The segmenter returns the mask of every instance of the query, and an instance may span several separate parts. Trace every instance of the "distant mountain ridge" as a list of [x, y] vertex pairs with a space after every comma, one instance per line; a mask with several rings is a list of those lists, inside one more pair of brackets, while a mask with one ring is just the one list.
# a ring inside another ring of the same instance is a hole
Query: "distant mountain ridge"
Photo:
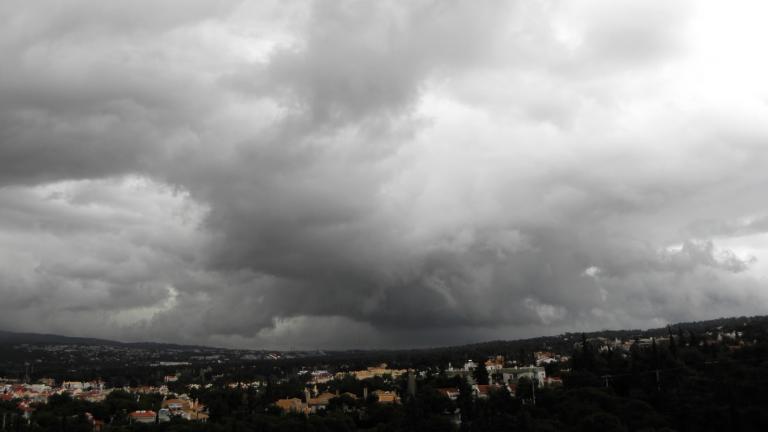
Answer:
[[[358, 353], [362, 354], [377, 352], [424, 352], [438, 350], [448, 350], [479, 349], [511, 344], [516, 346], [521, 345], [559, 342], [562, 343], [564, 338], [572, 340], [583, 333], [588, 337], [626, 338], [631, 335], [643, 335], [647, 337], [657, 337], [666, 335], [668, 331], [667, 326], [649, 329], [635, 329], [603, 330], [588, 332], [569, 332], [558, 335], [505, 340], [491, 340], [460, 345], [428, 347], [405, 349], [370, 349], [324, 350], [325, 353]], [[189, 351], [193, 350], [214, 351], [251, 351], [271, 352], [275, 350], [241, 349], [154, 342], [126, 342], [104, 339], [21, 332], [12, 332], [0, 330], [0, 345], [17, 344], [81, 345], [95, 345], [125, 347], [143, 349], [175, 349]], [[720, 318], [708, 320], [677, 323], [668, 325], [672, 329], [682, 328], [687, 331], [693, 330], [699, 332], [720, 327], [732, 327], [751, 322], [760, 322], [768, 324], [768, 315]]]
[[61, 345], [93, 345], [110, 346], [127, 347], [143, 349], [169, 349], [192, 350], [222, 350], [225, 348], [220, 348], [203, 346], [153, 342], [124, 342], [105, 339], [67, 336], [52, 334], [47, 334], [20, 332], [12, 332], [0, 330], [0, 344], [38, 344]]

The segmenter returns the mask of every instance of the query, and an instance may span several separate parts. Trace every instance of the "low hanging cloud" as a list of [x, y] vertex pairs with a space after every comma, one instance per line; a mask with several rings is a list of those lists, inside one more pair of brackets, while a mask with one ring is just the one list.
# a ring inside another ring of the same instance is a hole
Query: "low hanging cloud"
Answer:
[[714, 2], [583, 2], [311, 2], [171, 2], [158, 9], [148, 3], [63, 2], [58, 12], [31, 4], [2, 10], [0, 41], [5, 59], [0, 89], [0, 327], [16, 330], [252, 347], [307, 348], [426, 346], [590, 329], [653, 326], [681, 320], [765, 313], [768, 240], [763, 200], [768, 152], [766, 64], [757, 53], [766, 34], [751, 8], [725, 8]]

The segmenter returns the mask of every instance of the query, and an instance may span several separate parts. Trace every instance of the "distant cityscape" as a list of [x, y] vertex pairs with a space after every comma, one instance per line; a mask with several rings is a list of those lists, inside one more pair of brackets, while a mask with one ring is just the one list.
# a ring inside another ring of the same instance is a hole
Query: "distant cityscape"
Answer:
[[[61, 404], [63, 400], [86, 403], [83, 407], [112, 406], [119, 400], [125, 408], [107, 413], [84, 411], [77, 414], [94, 431], [100, 431], [110, 425], [153, 424], [176, 422], [204, 423], [222, 415], [206, 403], [212, 392], [239, 391], [243, 398], [258, 397], [265, 413], [276, 415], [322, 416], [333, 410], [362, 415], [370, 404], [398, 406], [416, 399], [424, 385], [447, 402], [441, 416], [458, 428], [462, 423], [462, 397], [481, 402], [501, 393], [523, 405], [535, 406], [537, 395], [563, 387], [579, 364], [579, 354], [590, 350], [597, 356], [631, 359], [641, 352], [671, 352], [679, 347], [718, 347], [726, 353], [734, 353], [755, 344], [733, 322], [701, 332], [684, 331], [682, 326], [643, 332], [609, 332], [586, 335], [571, 334], [523, 341], [498, 342], [440, 349], [381, 352], [266, 352], [209, 348], [156, 347], [152, 348], [117, 345], [59, 343], [13, 343], [5, 346], [0, 383], [0, 402], [13, 409], [3, 414], [6, 423], [14, 410], [26, 425], [33, 424], [37, 411], [45, 411], [50, 404]], [[598, 378], [609, 386], [613, 377], [607, 374]], [[393, 364], [379, 361], [385, 358], [393, 359]], [[671, 379], [666, 370], [664, 380]]]

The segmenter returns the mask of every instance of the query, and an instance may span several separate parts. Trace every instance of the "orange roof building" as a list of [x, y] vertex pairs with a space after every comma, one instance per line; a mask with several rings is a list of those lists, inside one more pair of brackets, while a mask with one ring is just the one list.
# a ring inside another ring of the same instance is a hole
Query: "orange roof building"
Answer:
[[292, 413], [307, 414], [309, 413], [309, 409], [305, 403], [301, 399], [297, 398], [291, 398], [287, 399], [280, 399], [275, 402], [276, 406], [286, 413]]
[[129, 417], [132, 422], [143, 423], [154, 423], [156, 418], [156, 412], [149, 410], [138, 410], [140, 411], [135, 411], [129, 414]]
[[377, 397], [377, 403], [388, 404], [396, 404], [400, 403], [400, 399], [396, 392], [392, 391], [377, 390], [372, 393]]

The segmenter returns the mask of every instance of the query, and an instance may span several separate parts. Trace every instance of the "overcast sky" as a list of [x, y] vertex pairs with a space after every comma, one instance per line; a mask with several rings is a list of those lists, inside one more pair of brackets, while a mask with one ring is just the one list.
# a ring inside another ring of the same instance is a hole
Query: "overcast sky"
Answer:
[[252, 348], [347, 348], [432, 346], [610, 328], [659, 327], [671, 322], [768, 313], [768, 76], [766, 7], [762, 1], [577, 0], [507, 1], [100, 1], [3, 1], [0, 11], [0, 329]]

